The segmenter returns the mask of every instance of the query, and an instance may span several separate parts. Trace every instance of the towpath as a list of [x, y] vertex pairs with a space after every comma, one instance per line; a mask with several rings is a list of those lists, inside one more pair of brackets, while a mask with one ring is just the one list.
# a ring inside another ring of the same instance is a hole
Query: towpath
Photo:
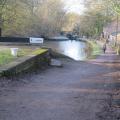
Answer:
[[83, 62], [66, 59], [62, 59], [64, 66], [61, 68], [51, 67], [43, 71], [38, 71], [35, 73], [18, 78], [12, 81], [10, 80], [1, 80], [0, 83], [0, 120], [120, 120], [120, 57], [115, 54], [109, 47], [105, 53], [100, 56], [96, 58], [98, 59]]

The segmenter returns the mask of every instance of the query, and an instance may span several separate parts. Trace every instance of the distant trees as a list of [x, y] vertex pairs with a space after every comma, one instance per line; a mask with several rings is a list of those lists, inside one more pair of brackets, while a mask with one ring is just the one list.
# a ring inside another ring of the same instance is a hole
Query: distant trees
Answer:
[[4, 32], [4, 30], [8, 29], [10, 27], [11, 31], [13, 30], [11, 29], [15, 26], [11, 27], [10, 25], [14, 25], [13, 24], [15, 25], [15, 21], [17, 17], [17, 14], [18, 4], [17, 0], [10, 0], [12, 1], [6, 0], [2, 0], [0, 3], [0, 28], [3, 29], [3, 34]]
[[113, 12], [114, 12], [119, 15], [120, 15], [120, 0], [106, 0], [103, 2], [107, 5], [109, 5], [109, 6]]
[[2, 31], [3, 19], [3, 14], [4, 8], [6, 4], [7, 0], [0, 0], [0, 37], [2, 35]]
[[64, 6], [62, 2], [59, 0], [49, 0], [43, 3], [41, 7], [39, 7], [37, 13], [38, 11], [39, 15], [38, 17], [41, 22], [40, 26], [39, 27], [41, 31], [41, 34], [45, 35], [44, 34], [50, 35], [59, 33], [62, 29], [63, 25], [64, 26], [66, 19], [66, 11], [64, 10]]
[[74, 31], [78, 25], [78, 24], [80, 20], [80, 15], [76, 13], [70, 13], [66, 14], [66, 19], [67, 17], [66, 22], [64, 26], [64, 31]]
[[[85, 3], [86, 11], [81, 15], [73, 13], [67, 13], [65, 9], [64, 8], [64, 3], [60, 0], [0, 0], [0, 32], [2, 27], [3, 31], [3, 35], [6, 36], [41, 36], [39, 35], [47, 36], [51, 36], [59, 33], [62, 31], [73, 31], [73, 33], [76, 33], [80, 35], [93, 36], [98, 36], [103, 30], [103, 26], [110, 22], [117, 12], [118, 16], [120, 13], [120, 7], [119, 0], [85, 0]], [[1, 36], [1, 31], [0, 34]]]
[[82, 35], [85, 35], [89, 37], [90, 36], [99, 36], [103, 30], [103, 27], [108, 23], [111, 21], [113, 14], [112, 12], [105, 3], [105, 0], [104, 2], [101, 0], [86, 0], [85, 3], [86, 10], [83, 15], [80, 16], [79, 24], [78, 24], [80, 32], [78, 32]]
[[64, 9], [64, 5], [62, 1], [60, 0], [1, 0], [0, 3], [0, 28], [4, 29], [3, 30], [3, 35], [8, 36], [41, 36], [39, 35], [51, 36], [60, 32], [66, 21], [66, 12]]
[[[84, 0], [84, 5], [86, 8], [85, 12], [83, 13], [85, 14], [79, 15], [75, 21], [75, 18], [73, 24], [73, 29], [75, 32], [76, 30], [78, 34], [82, 36], [84, 35], [90, 37], [88, 36], [95, 37], [96, 37], [100, 35], [103, 31], [103, 27], [109, 23], [113, 20], [117, 19], [116, 18], [116, 15], [120, 15], [120, 0]], [[69, 18], [72, 19], [72, 18], [73, 17]]]

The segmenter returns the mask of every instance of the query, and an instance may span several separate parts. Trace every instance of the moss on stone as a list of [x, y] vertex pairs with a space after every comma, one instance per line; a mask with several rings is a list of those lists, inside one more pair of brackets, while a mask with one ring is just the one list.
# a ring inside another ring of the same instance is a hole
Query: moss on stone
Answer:
[[47, 49], [38, 49], [34, 51], [33, 50], [32, 54], [35, 55], [41, 54], [49, 50]]

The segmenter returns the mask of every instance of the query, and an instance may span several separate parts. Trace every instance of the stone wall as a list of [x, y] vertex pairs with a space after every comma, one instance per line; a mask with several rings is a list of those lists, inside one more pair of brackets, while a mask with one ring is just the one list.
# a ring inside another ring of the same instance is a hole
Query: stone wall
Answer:
[[40, 68], [48, 65], [50, 60], [49, 51], [47, 51], [43, 53], [38, 55], [30, 55], [20, 58], [15, 61], [8, 64], [0, 68], [0, 76], [11, 76], [24, 72], [26, 72], [37, 69], [38, 68]]

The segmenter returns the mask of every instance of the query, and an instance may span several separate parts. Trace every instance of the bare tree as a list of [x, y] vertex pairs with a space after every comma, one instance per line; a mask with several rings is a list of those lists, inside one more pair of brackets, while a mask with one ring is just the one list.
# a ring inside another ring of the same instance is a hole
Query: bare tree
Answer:
[[3, 8], [5, 7], [7, 0], [0, 0], [0, 36], [2, 36], [2, 25], [3, 21], [2, 16]]

